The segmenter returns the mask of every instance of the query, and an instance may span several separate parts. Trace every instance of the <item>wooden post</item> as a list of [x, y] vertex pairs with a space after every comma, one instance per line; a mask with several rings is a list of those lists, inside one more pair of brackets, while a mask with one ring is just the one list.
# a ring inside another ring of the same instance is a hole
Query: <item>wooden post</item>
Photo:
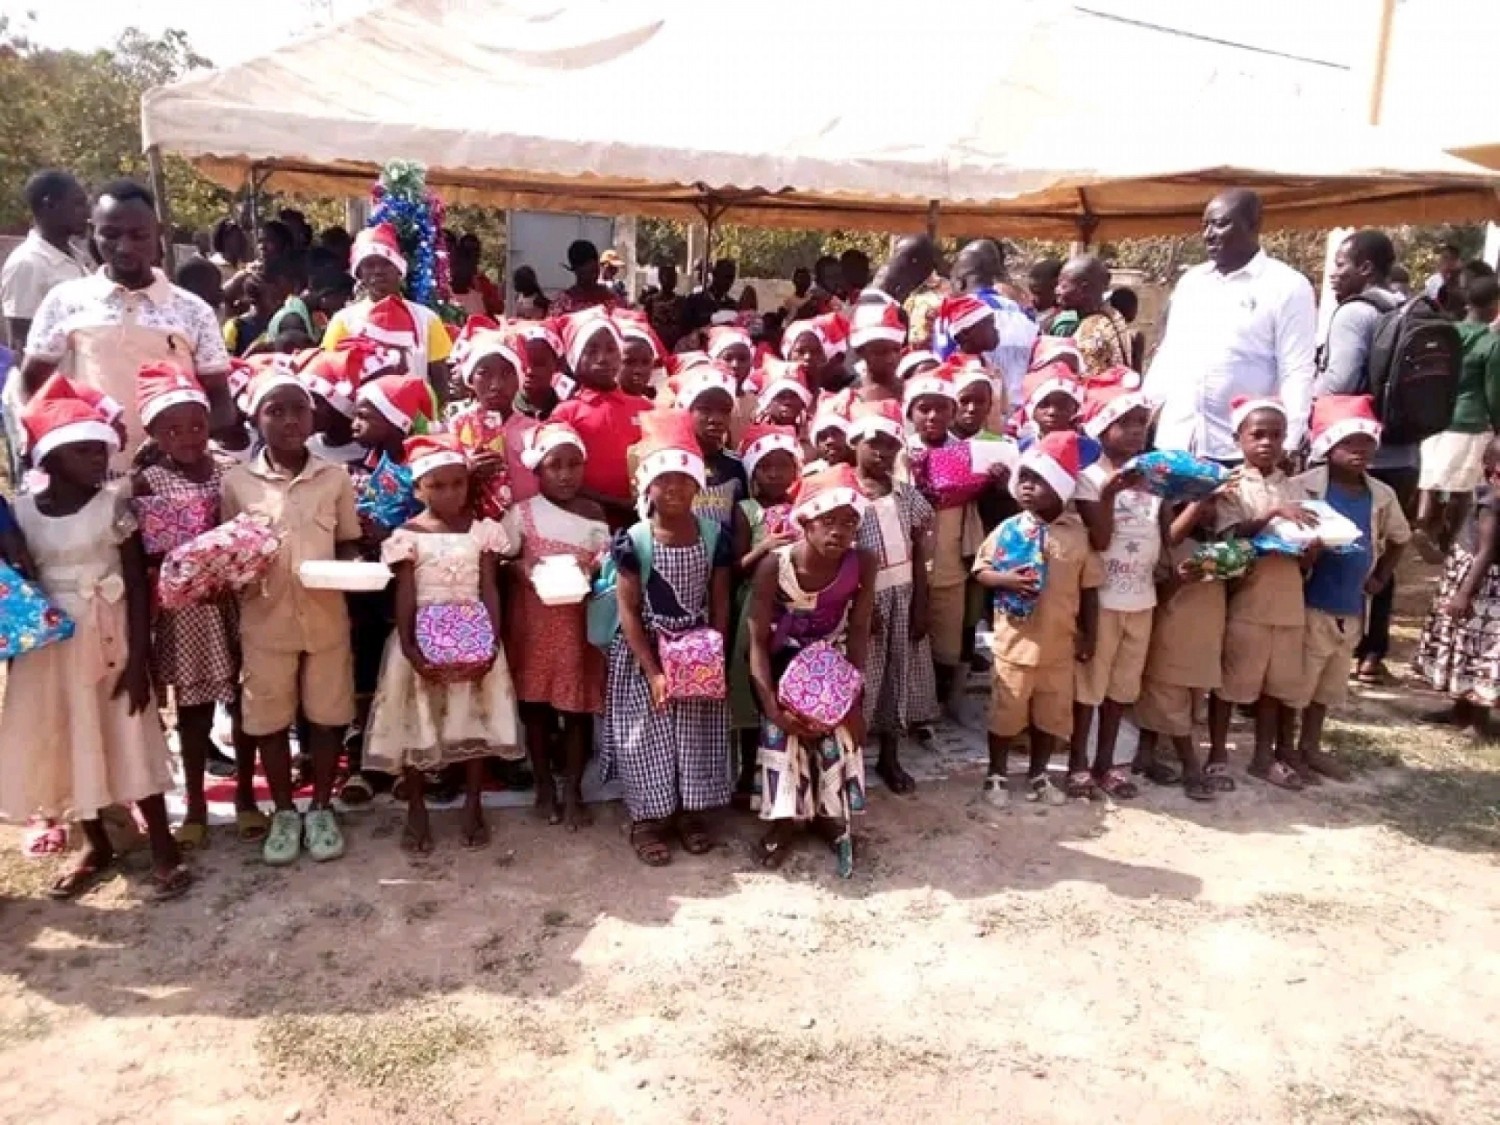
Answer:
[[933, 199], [929, 201], [926, 216], [926, 232], [929, 238], [936, 240], [938, 236], [938, 225], [940, 205], [940, 200]]
[[160, 230], [162, 267], [169, 279], [175, 276], [175, 252], [173, 227], [162, 159], [159, 147], [152, 145], [146, 152], [150, 185], [155, 201]]

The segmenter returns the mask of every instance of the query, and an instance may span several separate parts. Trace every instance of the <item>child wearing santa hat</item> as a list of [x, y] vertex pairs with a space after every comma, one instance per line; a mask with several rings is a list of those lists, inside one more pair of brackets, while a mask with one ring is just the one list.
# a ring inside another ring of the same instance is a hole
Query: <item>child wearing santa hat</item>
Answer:
[[1304, 587], [1306, 610], [1303, 644], [1303, 692], [1294, 704], [1303, 709], [1296, 764], [1305, 781], [1316, 784], [1321, 776], [1348, 781], [1348, 769], [1322, 747], [1322, 731], [1328, 708], [1343, 703], [1358, 641], [1362, 633], [1367, 597], [1377, 593], [1394, 573], [1412, 532], [1395, 491], [1367, 472], [1382, 432], [1370, 396], [1332, 396], [1316, 399], [1312, 414], [1309, 458], [1314, 467], [1294, 480], [1308, 498], [1321, 500], [1359, 527], [1362, 536], [1349, 551], [1317, 553]]
[[1084, 399], [1083, 387], [1065, 365], [1054, 363], [1028, 372], [1023, 383], [1023, 419], [1018, 434], [1024, 443], [1050, 433], [1075, 431]]
[[563, 345], [559, 336], [548, 322], [512, 322], [513, 329], [524, 345], [526, 368], [522, 375], [521, 386], [515, 400], [515, 411], [537, 421], [546, 421], [562, 399], [553, 384], [562, 374]]
[[880, 393], [866, 398], [899, 397], [900, 369], [906, 338], [906, 324], [903, 311], [896, 304], [880, 304], [856, 305], [849, 332], [849, 344], [863, 369], [865, 383], [880, 388]]
[[[248, 390], [247, 408], [264, 445], [254, 459], [227, 470], [222, 481], [221, 514], [226, 521], [244, 513], [265, 520], [280, 531], [283, 542], [267, 578], [240, 594], [241, 678], [241, 720], [245, 734], [257, 740], [275, 811], [261, 852], [267, 865], [282, 866], [295, 862], [305, 845], [313, 860], [333, 860], [343, 855], [344, 841], [331, 806], [343, 730], [356, 716], [349, 614], [343, 593], [303, 587], [296, 572], [303, 561], [358, 557], [362, 530], [356, 513], [353, 482], [343, 468], [311, 456], [306, 444], [312, 433], [313, 406], [310, 393], [296, 375], [272, 365], [259, 373]], [[307, 721], [307, 746], [313, 766], [313, 799], [304, 823], [294, 802], [289, 730], [301, 714]]]
[[[1091, 661], [1079, 667], [1075, 688], [1074, 719], [1068, 783], [1070, 792], [1085, 796], [1093, 784], [1110, 797], [1128, 799], [1139, 795], [1127, 769], [1115, 768], [1114, 751], [1121, 719], [1140, 694], [1141, 680], [1149, 649], [1156, 595], [1157, 569], [1170, 528], [1170, 513], [1159, 498], [1137, 488], [1139, 478], [1125, 466], [1145, 449], [1151, 410], [1150, 401], [1139, 392], [1113, 386], [1090, 390], [1084, 413], [1083, 432], [1101, 445], [1101, 457], [1081, 472], [1074, 503], [1105, 568], [1105, 580], [1098, 593], [1099, 607], [1097, 641]], [[1087, 747], [1097, 709], [1098, 727], [1091, 783]]]
[[[404, 778], [407, 812], [401, 847], [413, 855], [431, 852], [433, 841], [424, 797], [425, 773], [463, 764], [465, 802], [459, 837], [467, 849], [483, 848], [491, 839], [481, 803], [485, 756], [519, 759], [522, 755], [514, 691], [502, 644], [498, 563], [512, 548], [500, 523], [472, 516], [468, 458], [453, 434], [433, 434], [407, 438], [406, 458], [423, 511], [392, 533], [381, 546], [381, 559], [395, 571], [396, 627], [386, 646], [375, 704], [371, 711], [363, 752], [367, 767]], [[481, 607], [489, 626], [488, 664], [460, 670], [436, 664], [430, 648], [424, 646], [424, 627], [439, 631], [438, 614], [452, 619], [465, 608], [474, 616]]]
[[538, 425], [536, 420], [518, 412], [515, 403], [528, 367], [524, 340], [512, 330], [485, 329], [474, 332], [464, 344], [462, 358], [457, 362], [456, 374], [473, 399], [450, 417], [447, 427], [468, 455], [475, 482], [481, 517], [501, 520], [511, 504], [536, 494], [536, 479], [520, 459], [526, 435]]
[[[206, 765], [214, 753], [212, 734], [216, 704], [228, 707], [238, 703], [239, 637], [237, 604], [232, 596], [176, 609], [158, 609], [153, 620], [152, 670], [159, 696], [172, 689], [186, 795], [186, 814], [175, 835], [185, 848], [199, 848], [207, 843]], [[132, 506], [142, 527], [171, 526], [174, 539], [160, 542], [152, 535], [147, 548], [158, 553], [147, 561], [158, 566], [165, 551], [219, 524], [221, 483], [227, 465], [216, 460], [209, 449], [209, 400], [196, 378], [171, 364], [145, 364], [139, 372], [137, 397], [140, 420], [160, 455], [132, 476]], [[253, 798], [254, 742], [239, 736], [236, 740], [236, 822], [242, 838], [259, 840], [268, 822]]]
[[705, 365], [697, 365], [675, 375], [670, 385], [676, 409], [687, 411], [693, 420], [696, 440], [705, 465], [705, 480], [694, 501], [694, 514], [716, 521], [726, 539], [730, 534], [735, 506], [748, 495], [749, 484], [745, 466], [737, 456], [726, 448], [734, 405], [734, 380], [727, 368], [716, 361]]
[[21, 821], [32, 815], [80, 821], [86, 844], [75, 861], [50, 886], [52, 898], [76, 898], [112, 872], [118, 859], [100, 816], [106, 808], [134, 803], [146, 824], [151, 847], [151, 877], [156, 898], [177, 898], [192, 885], [168, 822], [164, 793], [172, 785], [167, 745], [151, 689], [150, 597], [145, 556], [123, 482], [107, 483], [111, 457], [120, 440], [102, 415], [80, 398], [69, 381], [55, 372], [28, 402], [21, 418], [34, 464], [48, 475], [47, 489], [18, 496], [13, 513], [35, 563], [38, 581], [53, 605], [75, 622], [73, 637], [17, 656], [10, 664], [0, 728], [0, 814]]
[[740, 737], [741, 769], [736, 798], [745, 797], [755, 807], [753, 787], [760, 715], [749, 677], [749, 624], [746, 612], [750, 581], [764, 556], [798, 539], [801, 530], [790, 516], [801, 470], [801, 444], [794, 429], [758, 421], [747, 430], [738, 452], [750, 480], [750, 495], [736, 504], [731, 531], [738, 583], [735, 599], [735, 644], [729, 661], [731, 724]]
[[814, 400], [802, 364], [768, 358], [751, 378], [755, 402], [753, 419], [780, 426], [790, 427], [801, 431], [805, 415]]
[[308, 444], [309, 452], [326, 460], [345, 466], [362, 463], [368, 455], [368, 450], [353, 438], [353, 428], [358, 394], [366, 383], [383, 376], [397, 373], [403, 362], [396, 349], [371, 342], [361, 337], [350, 337], [334, 350], [312, 352], [300, 365], [293, 363], [314, 398], [314, 433]]
[[[1232, 705], [1255, 704], [1255, 752], [1248, 772], [1280, 788], [1300, 790], [1305, 784], [1297, 769], [1294, 744], [1295, 702], [1302, 694], [1304, 611], [1303, 576], [1299, 559], [1273, 554], [1261, 556], [1230, 597], [1227, 614], [1221, 687], [1210, 701], [1210, 776], [1221, 777], [1227, 768], [1227, 733]], [[1305, 526], [1316, 526], [1317, 517], [1299, 504], [1306, 492], [1280, 469], [1289, 419], [1285, 407], [1277, 398], [1238, 396], [1231, 404], [1231, 419], [1244, 459], [1216, 498], [1217, 531], [1237, 538], [1252, 539], [1277, 517]]]
[[847, 878], [853, 874], [852, 817], [865, 809], [863, 714], [857, 700], [836, 730], [817, 729], [782, 705], [778, 688], [791, 660], [815, 643], [835, 646], [856, 668], [864, 665], [870, 641], [878, 561], [856, 546], [866, 501], [853, 468], [840, 464], [804, 480], [791, 515], [802, 533], [796, 541], [779, 546], [756, 563], [750, 607], [750, 676], [764, 717], [759, 734], [761, 817], [772, 825], [757, 847], [761, 865], [774, 870], [786, 860], [797, 826], [808, 824], [835, 852], [839, 876]]
[[600, 504], [612, 528], [626, 527], [635, 520], [634, 488], [628, 465], [628, 451], [641, 435], [639, 416], [651, 409], [651, 402], [625, 393], [618, 387], [622, 340], [617, 326], [605, 312], [594, 307], [562, 318], [561, 330], [565, 362], [578, 389], [552, 412], [552, 420], [568, 424], [581, 436], [589, 455], [584, 467], [584, 496]]
[[[547, 557], [571, 557], [586, 576], [593, 577], [611, 540], [601, 507], [581, 495], [583, 467], [587, 456], [582, 439], [571, 427], [555, 422], [541, 425], [527, 434], [521, 455], [528, 472], [536, 478], [539, 493], [514, 504], [502, 522], [508, 537], [519, 550], [520, 579], [509, 584], [506, 641], [536, 786], [536, 805], [552, 824], [565, 823], [571, 832], [591, 822], [581, 796], [581, 778], [590, 751], [593, 716], [603, 713], [605, 666], [601, 650], [588, 642], [585, 603], [550, 605], [543, 603], [531, 580], [536, 567]], [[566, 773], [564, 790], [560, 793], [551, 768], [552, 741], [561, 724]]]
[[898, 400], [854, 403], [848, 438], [855, 453], [857, 478], [867, 503], [859, 529], [858, 547], [875, 555], [879, 563], [875, 581], [875, 629], [864, 664], [864, 716], [867, 729], [879, 738], [878, 775], [895, 794], [913, 792], [916, 783], [899, 762], [900, 739], [906, 731], [918, 732], [939, 715], [929, 639], [928, 563], [930, 532], [935, 518], [932, 507], [912, 483], [895, 480], [895, 468], [904, 448], [904, 415]]
[[[431, 309], [401, 296], [408, 267], [394, 227], [379, 223], [358, 233], [351, 249], [350, 271], [363, 288], [364, 296], [333, 314], [323, 335], [322, 346], [331, 351], [347, 337], [362, 335], [384, 343], [400, 335], [399, 345], [408, 353], [408, 373], [430, 380], [434, 386], [445, 386], [447, 375], [445, 367], [453, 342], [438, 316]], [[372, 312], [377, 305], [390, 298], [392, 303], [384, 306], [372, 324]], [[385, 323], [386, 316], [399, 323]]]
[[642, 863], [659, 867], [672, 861], [668, 837], [674, 833], [689, 854], [703, 854], [714, 846], [702, 813], [728, 804], [731, 797], [728, 708], [725, 699], [671, 698], [659, 648], [661, 637], [707, 627], [726, 637], [728, 631], [732, 556], [730, 540], [713, 521], [694, 517], [693, 502], [707, 478], [691, 415], [677, 410], [656, 412], [636, 478], [647, 517], [614, 539], [610, 553], [617, 569], [620, 630], [609, 647], [602, 772], [605, 780], [623, 780], [632, 846]]
[[[1072, 734], [1075, 669], [1093, 656], [1098, 632], [1098, 588], [1104, 580], [1104, 567], [1090, 547], [1087, 530], [1071, 505], [1088, 455], [1077, 433], [1061, 432], [1045, 435], [1022, 456], [1012, 488], [1022, 512], [992, 532], [980, 549], [972, 570], [986, 588], [1036, 596], [1033, 612], [1022, 620], [997, 611], [993, 625], [993, 683], [988, 728], [990, 767], [982, 788], [983, 799], [998, 808], [1008, 804], [1007, 765], [1008, 745], [1029, 726], [1031, 734], [1027, 800], [1057, 804], [1066, 798], [1046, 772], [1051, 757]], [[1027, 538], [1042, 540], [1045, 578], [1032, 567], [1003, 567], [997, 555], [1007, 525], [1018, 522]]]
[[666, 351], [644, 314], [634, 310], [616, 308], [610, 313], [622, 335], [622, 359], [619, 380], [620, 389], [624, 392], [650, 401], [656, 397], [657, 385], [665, 376], [664, 364], [667, 357]]

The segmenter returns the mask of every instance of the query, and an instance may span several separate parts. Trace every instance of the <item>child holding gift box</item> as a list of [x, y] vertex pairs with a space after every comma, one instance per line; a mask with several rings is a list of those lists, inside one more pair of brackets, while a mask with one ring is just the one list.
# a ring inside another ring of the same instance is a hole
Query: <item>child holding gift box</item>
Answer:
[[856, 454], [856, 471], [861, 491], [869, 503], [862, 518], [857, 545], [879, 559], [872, 638], [862, 669], [865, 678], [864, 717], [868, 730], [879, 738], [878, 774], [894, 794], [912, 793], [916, 783], [899, 762], [900, 739], [905, 732], [935, 719], [938, 711], [928, 631], [928, 565], [934, 511], [914, 485], [894, 479], [895, 466], [904, 448], [902, 409], [896, 400], [856, 403], [849, 437]]
[[[643, 864], [660, 867], [672, 861], [667, 834], [673, 830], [689, 854], [703, 854], [714, 846], [702, 813], [727, 804], [731, 797], [728, 707], [724, 699], [674, 698], [659, 647], [666, 638], [706, 626], [725, 636], [728, 627], [731, 548], [729, 535], [706, 535], [712, 524], [694, 516], [693, 503], [706, 478], [704, 461], [687, 411], [658, 411], [635, 478], [648, 515], [641, 525], [616, 535], [611, 550], [618, 573], [619, 632], [609, 648], [605, 734], [601, 766], [605, 778], [623, 780], [632, 847]], [[641, 541], [649, 545], [650, 559], [643, 557]]]
[[[1259, 558], [1229, 599], [1224, 647], [1222, 686], [1210, 701], [1210, 736], [1215, 761], [1223, 761], [1232, 705], [1255, 704], [1255, 749], [1249, 773], [1276, 786], [1299, 791], [1305, 785], [1295, 765], [1293, 705], [1302, 693], [1304, 608], [1302, 568], [1298, 558], [1267, 554]], [[1238, 538], [1252, 539], [1277, 517], [1306, 526], [1316, 526], [1317, 518], [1298, 504], [1306, 492], [1279, 468], [1287, 426], [1286, 407], [1277, 399], [1238, 397], [1231, 403], [1232, 421], [1245, 462], [1233, 472], [1217, 501], [1218, 530]]]
[[500, 640], [498, 560], [511, 546], [500, 524], [472, 517], [469, 501], [471, 481], [467, 458], [453, 434], [410, 437], [405, 446], [417, 493], [426, 510], [392, 533], [382, 546], [382, 559], [395, 570], [396, 630], [387, 645], [363, 751], [368, 767], [404, 778], [407, 811], [401, 847], [414, 855], [432, 851], [433, 841], [424, 796], [424, 772], [465, 763], [465, 803], [460, 836], [465, 848], [483, 848], [491, 839], [481, 803], [485, 756], [492, 754], [515, 760], [521, 756], [515, 694]]
[[1310, 460], [1314, 467], [1294, 480], [1310, 499], [1322, 500], [1361, 529], [1361, 538], [1349, 552], [1317, 552], [1305, 584], [1306, 616], [1303, 647], [1303, 693], [1296, 702], [1303, 710], [1296, 765], [1305, 782], [1316, 785], [1322, 777], [1349, 781], [1348, 768], [1322, 748], [1322, 731], [1328, 708], [1344, 703], [1355, 651], [1362, 632], [1366, 597], [1378, 593], [1392, 576], [1412, 532], [1393, 489], [1367, 472], [1381, 433], [1371, 397], [1329, 395], [1315, 400], [1311, 426]]
[[[1023, 512], [1014, 519], [1029, 521], [1041, 537], [1046, 580], [1032, 567], [1000, 569], [995, 565], [1002, 529], [992, 532], [974, 562], [975, 577], [987, 588], [1035, 596], [1034, 610], [1023, 621], [997, 611], [994, 622], [994, 666], [988, 737], [990, 765], [981, 793], [987, 802], [1001, 808], [1008, 803], [1006, 760], [1009, 743], [1029, 726], [1032, 734], [1027, 799], [1058, 805], [1065, 797], [1046, 772], [1050, 757], [1072, 733], [1075, 668], [1092, 657], [1097, 637], [1098, 604], [1097, 589], [1104, 581], [1104, 568], [1090, 546], [1082, 519], [1070, 507], [1086, 454], [1076, 433], [1048, 433], [1023, 455], [1011, 488]], [[1081, 778], [1069, 777], [1067, 796], [1088, 797], [1093, 789], [1086, 770]]]
[[761, 817], [772, 825], [757, 847], [760, 864], [773, 870], [784, 862], [797, 825], [810, 823], [835, 852], [840, 876], [849, 877], [853, 870], [852, 815], [864, 809], [863, 718], [857, 693], [848, 694], [845, 720], [831, 731], [817, 726], [783, 702], [780, 689], [791, 661], [817, 643], [830, 644], [844, 653], [850, 670], [864, 665], [873, 610], [877, 559], [854, 546], [866, 503], [852, 469], [839, 466], [805, 479], [792, 514], [804, 531], [802, 541], [778, 547], [759, 560], [754, 575], [751, 608], [751, 675], [763, 714], [759, 739]]
[[1130, 799], [1139, 794], [1127, 770], [1114, 765], [1114, 751], [1123, 714], [1137, 700], [1150, 643], [1156, 595], [1156, 568], [1170, 528], [1169, 515], [1160, 498], [1139, 489], [1139, 475], [1124, 468], [1146, 445], [1151, 403], [1139, 392], [1116, 385], [1089, 390], [1083, 426], [1086, 435], [1101, 443], [1101, 457], [1082, 471], [1074, 503], [1105, 568], [1105, 580], [1099, 591], [1099, 621], [1096, 647], [1091, 660], [1079, 667], [1076, 680], [1069, 785], [1081, 789], [1089, 785], [1088, 741], [1097, 711], [1097, 741], [1092, 770], [1093, 783], [1110, 798]]
[[739, 452], [751, 480], [751, 497], [736, 505], [732, 533], [733, 553], [740, 582], [735, 597], [735, 641], [729, 664], [732, 727], [740, 739], [740, 774], [735, 795], [756, 808], [755, 769], [761, 715], [749, 673], [750, 625], [747, 613], [751, 581], [763, 557], [799, 539], [801, 530], [791, 518], [793, 492], [800, 474], [800, 444], [792, 428], [752, 422]]
[[[334, 860], [343, 854], [344, 842], [331, 805], [343, 729], [355, 716], [349, 613], [342, 593], [304, 588], [296, 574], [303, 561], [358, 557], [362, 532], [355, 510], [353, 485], [346, 471], [307, 452], [313, 416], [312, 397], [298, 377], [272, 366], [258, 375], [250, 387], [247, 407], [265, 445], [252, 461], [229, 469], [223, 477], [221, 515], [227, 520], [245, 513], [265, 520], [280, 531], [283, 544], [264, 582], [241, 593], [241, 718], [245, 734], [257, 739], [275, 810], [262, 850], [265, 863], [276, 867], [297, 860], [304, 842], [313, 860]], [[289, 730], [300, 714], [307, 719], [307, 747], [313, 763], [313, 801], [304, 823], [294, 803]]]
[[167, 745], [151, 694], [149, 597], [144, 551], [121, 485], [106, 485], [112, 452], [120, 447], [116, 432], [56, 373], [36, 393], [21, 414], [34, 463], [49, 475], [47, 491], [18, 497], [14, 514], [36, 564], [36, 573], [47, 596], [76, 623], [73, 637], [20, 655], [11, 663], [0, 730], [0, 813], [18, 820], [34, 815], [80, 820], [86, 844], [76, 860], [49, 888], [54, 898], [73, 898], [88, 890], [114, 869], [117, 857], [100, 815], [111, 806], [135, 803], [147, 827], [151, 850], [151, 876], [158, 899], [180, 897], [192, 883], [168, 823], [164, 794], [171, 785]]
[[485, 519], [501, 520], [512, 504], [536, 495], [536, 477], [522, 464], [521, 453], [527, 433], [539, 423], [514, 409], [521, 381], [527, 369], [525, 341], [517, 334], [506, 331], [481, 328], [462, 341], [457, 375], [473, 396], [473, 402], [456, 412], [447, 425], [468, 455], [474, 480], [478, 516]]
[[[547, 556], [571, 556], [586, 576], [593, 576], [610, 541], [609, 531], [600, 506], [580, 496], [586, 452], [578, 433], [562, 423], [547, 423], [529, 432], [521, 458], [539, 482], [540, 494], [514, 505], [502, 524], [513, 546], [518, 546], [526, 580], [511, 583], [506, 624], [506, 641], [536, 787], [536, 805], [552, 824], [565, 823], [571, 832], [592, 822], [582, 800], [581, 781], [591, 746], [592, 717], [603, 712], [605, 673], [603, 653], [588, 641], [586, 604], [545, 605], [530, 580], [533, 569]], [[567, 788], [560, 795], [549, 760], [552, 738], [561, 722]]]
[[[139, 415], [143, 426], [160, 453], [151, 465], [137, 471], [132, 480], [133, 504], [149, 560], [158, 563], [168, 551], [219, 524], [223, 468], [209, 452], [209, 409], [207, 395], [194, 377], [172, 364], [143, 365], [137, 378]], [[184, 848], [204, 847], [207, 841], [206, 766], [213, 749], [212, 732], [216, 704], [231, 706], [238, 702], [239, 640], [237, 602], [226, 595], [214, 601], [157, 611], [153, 623], [153, 673], [159, 699], [172, 689], [183, 769], [187, 810], [175, 835]], [[256, 841], [263, 836], [268, 822], [253, 798], [254, 742], [236, 733], [236, 823], [243, 838]]]

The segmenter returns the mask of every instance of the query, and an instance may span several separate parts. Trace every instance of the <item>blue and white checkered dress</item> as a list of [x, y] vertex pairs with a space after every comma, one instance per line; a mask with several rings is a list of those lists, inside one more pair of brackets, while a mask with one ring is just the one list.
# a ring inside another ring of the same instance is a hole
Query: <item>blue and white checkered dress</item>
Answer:
[[[632, 821], [663, 819], [680, 811], [695, 812], [728, 805], [732, 791], [728, 701], [691, 700], [670, 702], [660, 711], [652, 706], [649, 683], [621, 632], [609, 650], [604, 742], [600, 762], [604, 780], [620, 779], [624, 783], [626, 808]], [[651, 573], [643, 592], [642, 618], [652, 641], [660, 630], [678, 631], [703, 625], [707, 620], [713, 566], [703, 542], [690, 546], [667, 546], [658, 541], [653, 544]], [[620, 532], [612, 548], [617, 564], [638, 573], [639, 564], [627, 532]], [[721, 556], [727, 554], [727, 538], [720, 538]]]

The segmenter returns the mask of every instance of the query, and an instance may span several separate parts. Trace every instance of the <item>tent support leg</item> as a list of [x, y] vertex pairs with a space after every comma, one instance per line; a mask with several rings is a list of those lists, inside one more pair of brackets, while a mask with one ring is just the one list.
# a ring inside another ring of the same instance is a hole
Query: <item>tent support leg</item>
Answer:
[[933, 199], [928, 202], [925, 222], [927, 236], [935, 241], [938, 236], [938, 227], [940, 207], [940, 200]]
[[155, 207], [159, 225], [159, 236], [161, 240], [161, 258], [164, 270], [169, 278], [174, 277], [176, 268], [173, 226], [161, 152], [158, 146], [151, 146], [146, 153], [150, 186], [155, 199]]
[[706, 196], [694, 204], [703, 219], [705, 227], [705, 245], [701, 259], [702, 267], [698, 283], [705, 288], [708, 286], [714, 258], [714, 235], [717, 226], [729, 209], [729, 204]]
[[1084, 190], [1080, 187], [1077, 192], [1081, 213], [1077, 223], [1078, 227], [1079, 237], [1073, 249], [1074, 255], [1086, 252], [1092, 243], [1099, 224], [1098, 218], [1092, 210]]

